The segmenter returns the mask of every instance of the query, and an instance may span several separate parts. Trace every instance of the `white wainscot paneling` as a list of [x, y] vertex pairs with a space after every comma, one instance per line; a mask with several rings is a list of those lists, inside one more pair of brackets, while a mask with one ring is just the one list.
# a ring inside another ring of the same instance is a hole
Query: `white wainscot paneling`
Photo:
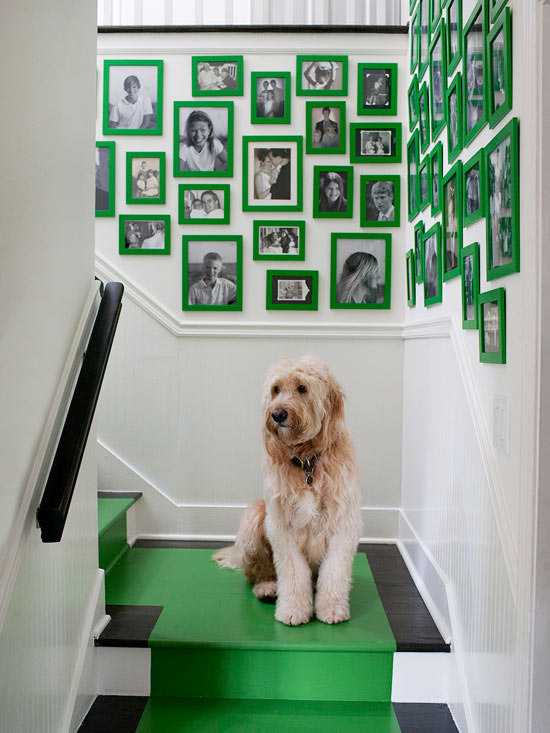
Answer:
[[[450, 618], [463, 700], [454, 700], [456, 717], [467, 721], [469, 729], [486, 733], [518, 733], [514, 728], [514, 669], [516, 649], [516, 613], [513, 576], [513, 550], [502, 543], [507, 533], [500, 516], [481, 438], [482, 427], [473, 420], [456, 350], [450, 338], [406, 341], [404, 353], [403, 470], [402, 507], [404, 518], [402, 540], [419, 576], [423, 579], [442, 618]], [[432, 574], [427, 572], [423, 560], [432, 561], [446, 583], [448, 611]]]

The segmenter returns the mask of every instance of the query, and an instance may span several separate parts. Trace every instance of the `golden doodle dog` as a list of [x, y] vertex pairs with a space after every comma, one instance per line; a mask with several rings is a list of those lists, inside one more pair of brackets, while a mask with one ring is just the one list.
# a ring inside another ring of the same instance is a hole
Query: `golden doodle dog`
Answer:
[[258, 500], [248, 507], [241, 520], [235, 544], [216, 553], [213, 558], [223, 567], [242, 570], [253, 586], [254, 595], [265, 601], [276, 599], [275, 619], [292, 626], [307, 623], [314, 613], [321, 622], [332, 624], [350, 619], [349, 597], [353, 559], [362, 528], [358, 471], [352, 442], [344, 421], [344, 392], [328, 367], [313, 357], [307, 356], [295, 361], [281, 360], [268, 371], [263, 394], [264, 500]]

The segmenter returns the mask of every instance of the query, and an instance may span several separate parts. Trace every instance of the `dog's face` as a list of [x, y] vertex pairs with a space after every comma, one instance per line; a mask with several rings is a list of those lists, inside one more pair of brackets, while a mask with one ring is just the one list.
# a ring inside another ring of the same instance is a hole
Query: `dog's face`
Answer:
[[337, 416], [341, 418], [343, 411], [343, 391], [327, 367], [312, 357], [305, 357], [297, 361], [284, 360], [275, 365], [268, 373], [264, 389], [263, 401], [264, 415], [264, 427], [268, 434], [288, 446], [293, 446], [311, 441], [321, 434], [327, 423]]

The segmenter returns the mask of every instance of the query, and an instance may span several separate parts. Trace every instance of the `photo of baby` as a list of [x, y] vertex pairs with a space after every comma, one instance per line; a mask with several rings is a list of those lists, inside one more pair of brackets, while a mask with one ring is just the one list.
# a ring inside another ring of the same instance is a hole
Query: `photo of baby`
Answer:
[[366, 130], [362, 130], [360, 135], [361, 155], [368, 156], [374, 155], [377, 156], [390, 156], [392, 153], [391, 138], [391, 131], [387, 131], [383, 130], [379, 131]]
[[203, 188], [194, 187], [188, 184], [179, 184], [179, 224], [199, 224], [203, 223], [214, 224], [229, 224], [229, 186], [225, 185]]
[[148, 157], [146, 158], [133, 158], [131, 162], [132, 190], [132, 198], [135, 199], [158, 199], [160, 192], [160, 169], [159, 158], [155, 157]]

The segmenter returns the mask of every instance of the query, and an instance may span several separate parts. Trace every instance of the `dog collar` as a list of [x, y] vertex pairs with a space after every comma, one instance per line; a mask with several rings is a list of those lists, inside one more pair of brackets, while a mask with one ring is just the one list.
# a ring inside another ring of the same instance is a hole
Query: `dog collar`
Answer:
[[292, 464], [297, 467], [303, 469], [306, 475], [306, 482], [308, 486], [311, 486], [313, 482], [313, 475], [315, 462], [317, 458], [317, 454], [313, 454], [310, 458], [303, 461], [299, 458], [297, 456], [293, 456], [291, 459]]

